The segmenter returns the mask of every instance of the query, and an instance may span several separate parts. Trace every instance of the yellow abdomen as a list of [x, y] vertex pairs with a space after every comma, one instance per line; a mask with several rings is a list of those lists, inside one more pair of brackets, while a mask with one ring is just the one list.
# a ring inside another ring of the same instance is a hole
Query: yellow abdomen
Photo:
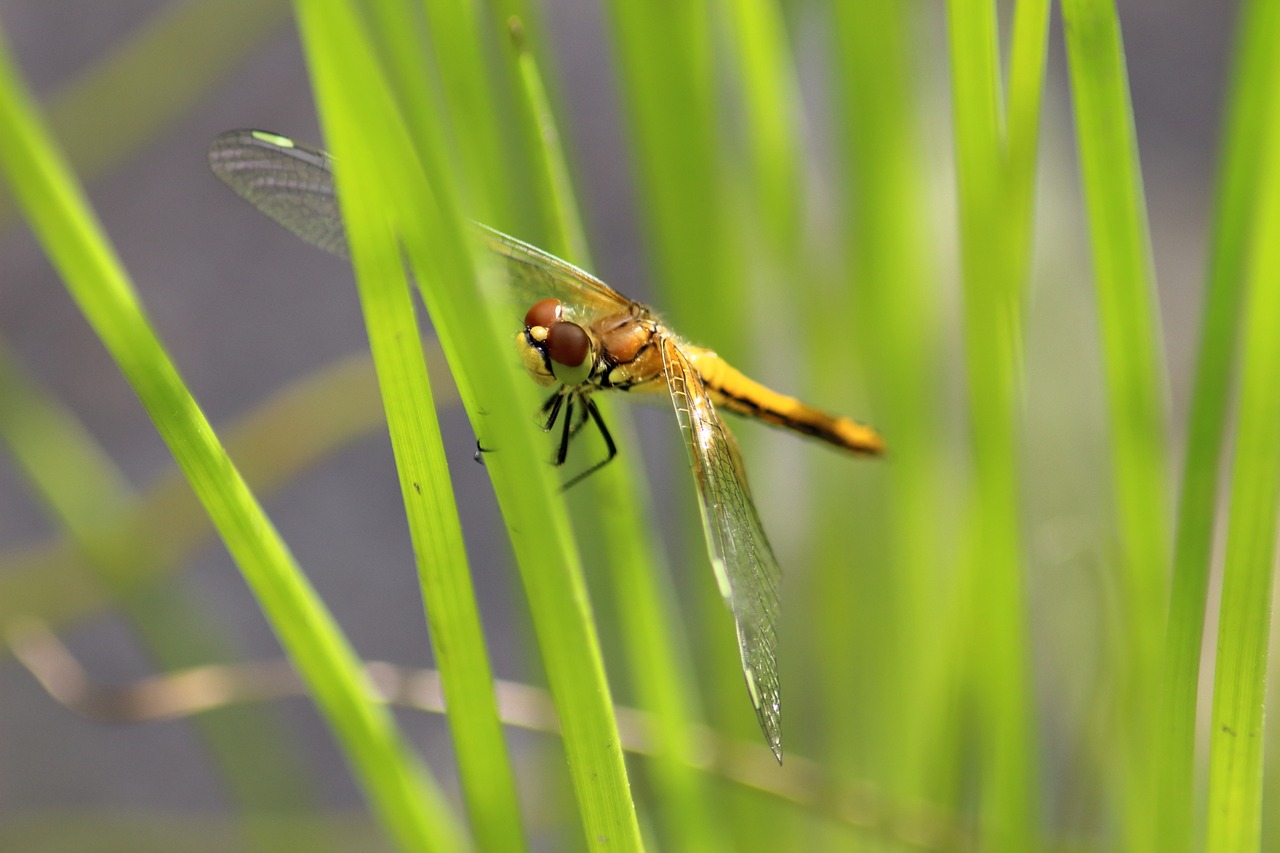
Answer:
[[749, 378], [731, 366], [712, 351], [686, 345], [684, 350], [702, 378], [716, 406], [743, 415], [756, 418], [820, 440], [853, 453], [876, 456], [884, 451], [884, 440], [874, 429], [845, 417], [833, 415], [807, 405], [796, 399], [779, 393]]

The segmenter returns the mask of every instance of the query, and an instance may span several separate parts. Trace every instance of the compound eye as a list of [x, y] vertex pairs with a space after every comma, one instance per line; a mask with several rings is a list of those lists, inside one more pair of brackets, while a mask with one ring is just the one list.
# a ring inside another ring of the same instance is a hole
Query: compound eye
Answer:
[[591, 347], [590, 340], [585, 331], [578, 325], [570, 322], [556, 322], [549, 327], [547, 339], [547, 353], [553, 363], [573, 368], [581, 366], [586, 359]]
[[560, 301], [554, 298], [546, 298], [534, 304], [528, 311], [524, 319], [527, 328], [540, 327], [550, 327], [561, 319], [562, 312], [562, 305]]

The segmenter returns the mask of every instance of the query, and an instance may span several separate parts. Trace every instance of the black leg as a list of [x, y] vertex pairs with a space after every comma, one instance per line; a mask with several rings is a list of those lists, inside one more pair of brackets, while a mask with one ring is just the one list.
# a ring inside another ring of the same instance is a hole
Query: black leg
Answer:
[[546, 400], [541, 408], [541, 412], [548, 416], [542, 427], [543, 431], [550, 431], [554, 425], [559, 415], [566, 396], [562, 387]]
[[[594, 422], [606, 444], [607, 452], [606, 458], [598, 462], [589, 468], [575, 476], [562, 486], [562, 491], [566, 491], [613, 460], [617, 454], [617, 447], [594, 402], [589, 397], [585, 402], [585, 408], [586, 412]], [[584, 416], [579, 424], [585, 423], [586, 417]]]
[[565, 407], [560, 444], [555, 458], [554, 463], [557, 467], [563, 465], [567, 457], [568, 448], [570, 440], [574, 432], [572, 428], [574, 400], [570, 397]]
[[595, 408], [594, 403], [591, 402], [590, 397], [584, 397], [585, 402], [581, 409], [581, 411], [571, 429], [571, 438], [576, 436], [583, 426], [587, 425], [591, 411]]

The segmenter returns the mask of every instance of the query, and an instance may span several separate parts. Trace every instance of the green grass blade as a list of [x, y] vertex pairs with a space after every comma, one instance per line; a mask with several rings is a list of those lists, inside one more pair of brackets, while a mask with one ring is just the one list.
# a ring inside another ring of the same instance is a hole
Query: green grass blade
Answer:
[[[1044, 90], [1051, 0], [1023, 0], [1015, 6], [1008, 78], [1005, 180], [1008, 200], [1003, 207], [1007, 223], [1005, 233], [1013, 241], [1005, 251], [1011, 268], [1008, 285], [1023, 294], [1031, 261], [1034, 230], [1035, 190], [1042, 94]], [[1015, 301], [1023, 303], [1021, 296], [1015, 296]]]
[[619, 75], [631, 123], [629, 128], [645, 228], [653, 249], [655, 279], [664, 307], [691, 339], [710, 341], [733, 363], [740, 352], [744, 325], [737, 281], [730, 275], [727, 225], [721, 205], [722, 160], [717, 129], [709, 11], [702, 3], [650, 4], [614, 0], [607, 4]]
[[425, 6], [429, 20], [434, 54], [454, 140], [453, 153], [463, 178], [475, 185], [464, 185], [469, 209], [475, 218], [500, 228], [509, 228], [512, 217], [504, 205], [511, 200], [508, 189], [512, 184], [507, 158], [503, 155], [497, 118], [500, 112], [494, 99], [496, 86], [484, 52], [476, 47], [484, 42], [481, 37], [482, 7], [477, 3], [427, 2]]
[[[181, 118], [215, 83], [233, 69], [288, 18], [288, 0], [195, 0], [186, 3], [166, 5], [104, 58], [55, 95], [48, 107], [49, 128], [83, 180], [93, 179], [141, 147], [165, 127]], [[8, 197], [0, 196], [0, 226], [13, 214]]]
[[[162, 475], [139, 494], [136, 503], [121, 513], [114, 528], [100, 535], [128, 540], [145, 539], [147, 530], [162, 529], [167, 533], [144, 554], [112, 567], [110, 576], [96, 581], [89, 578], [100, 573], [68, 541], [56, 538], [19, 553], [0, 554], [0, 625], [22, 615], [37, 618], [55, 628], [95, 613], [115, 603], [105, 589], [122, 596], [175, 570], [211, 533], [209, 519], [178, 469]], [[351, 442], [383, 428], [384, 420], [371, 361], [366, 355], [338, 360], [280, 392], [225, 429], [225, 445], [252, 491], [262, 496], [274, 492]], [[444, 370], [438, 350], [432, 350], [427, 357]]]
[[[652, 275], [654, 302], [679, 331], [693, 341], [709, 343], [731, 363], [749, 370], [746, 276], [739, 274], [727, 194], [725, 138], [720, 134], [712, 5], [704, 3], [649, 4], [615, 0], [604, 5], [614, 69], [619, 81], [632, 171], [635, 177], [641, 225]], [[694, 640], [701, 662], [699, 687], [712, 719], [742, 737], [751, 737], [757, 725], [744, 711], [741, 671], [730, 664], [736, 655], [722, 598], [711, 584], [706, 583], [705, 540], [697, 524], [692, 491], [684, 484], [677, 493], [686, 523], [677, 558], [692, 573], [703, 572], [687, 598]], [[779, 831], [778, 820], [749, 801], [735, 799], [729, 826], [735, 844], [761, 843]], [[669, 462], [675, 483], [687, 483], [687, 466], [673, 457]]]
[[1210, 746], [1206, 849], [1210, 853], [1260, 849], [1262, 821], [1264, 722], [1275, 554], [1277, 513], [1280, 508], [1280, 368], [1280, 339], [1275, 334], [1275, 318], [1280, 315], [1280, 204], [1280, 99], [1280, 65], [1272, 61], [1268, 70], [1265, 128], [1260, 135], [1257, 204], [1249, 242], [1243, 310], [1240, 397], [1218, 636]]
[[[657, 811], [664, 820], [666, 846], [705, 850], [724, 849], [728, 841], [719, 828], [705, 778], [688, 761], [698, 748], [695, 730], [698, 701], [694, 678], [688, 660], [688, 638], [680, 619], [669, 569], [653, 536], [657, 526], [649, 499], [650, 491], [637, 453], [625, 449], [640, 447], [627, 413], [614, 406], [604, 412], [616, 441], [623, 450], [615, 460], [584, 483], [588, 522], [579, 526], [580, 538], [609, 565], [614, 614], [621, 632], [628, 673], [641, 707], [652, 712], [652, 777]], [[549, 248], [556, 254], [591, 269], [585, 237], [557, 127], [534, 54], [516, 29], [512, 34], [526, 104], [521, 113], [535, 126], [525, 130], [524, 137], [537, 140], [535, 185], [543, 187], [547, 197], [540, 199], [545, 231], [554, 236]]]
[[[235, 645], [214, 626], [206, 625], [197, 603], [175, 585], [154, 585], [143, 593], [127, 595], [117, 580], [127, 573], [120, 567], [155, 562], [155, 537], [128, 535], [122, 522], [138, 501], [124, 476], [78, 420], [22, 376], [12, 358], [0, 346], [0, 437], [39, 495], [91, 569], [96, 580], [110, 589], [151, 658], [165, 671], [213, 660], [236, 659]], [[299, 811], [312, 803], [302, 768], [290, 750], [289, 735], [272, 713], [256, 707], [196, 718], [195, 727], [208, 746], [229, 793], [245, 813]], [[55, 577], [42, 577], [60, 595], [63, 591]]]
[[800, 262], [799, 251], [803, 223], [802, 166], [806, 158], [800, 141], [797, 113], [801, 105], [800, 89], [780, 5], [774, 0], [731, 0], [720, 3], [733, 65], [736, 94], [742, 102], [749, 167], [746, 184], [756, 197], [752, 199], [762, 234], [776, 243], [780, 260], [789, 266]]
[[1022, 545], [1019, 524], [1017, 399], [1022, 356], [1020, 281], [1014, 277], [1008, 251], [1027, 244], [1027, 237], [1009, 242], [1012, 222], [1004, 218], [1008, 184], [994, 4], [980, 0], [954, 0], [949, 6], [953, 103], [964, 294], [964, 321], [975, 480], [972, 542], [981, 558], [970, 561], [969, 600], [974, 610], [971, 616], [978, 658], [974, 661], [979, 717], [982, 721], [984, 779], [981, 812], [985, 831], [996, 849], [1033, 849], [1038, 806], [1035, 739], [1025, 617], [1023, 611]]
[[102, 528], [114, 521], [119, 505], [132, 499], [128, 481], [113, 461], [72, 413], [44, 395], [22, 374], [7, 348], [0, 346], [0, 436], [48, 509], [70, 536], [91, 549]]
[[[524, 850], [516, 787], [492, 688], [492, 669], [488, 659], [456, 507], [423, 361], [413, 307], [398, 249], [390, 233], [374, 233], [383, 238], [357, 255], [354, 238], [368, 236], [366, 221], [377, 222], [377, 199], [365, 198], [365, 187], [375, 183], [376, 175], [352, 178], [347, 175], [338, 195], [348, 207], [359, 203], [368, 215], [347, 215], [367, 326], [379, 364], [405, 504], [408, 510], [429, 630], [448, 699], [448, 718], [473, 831], [480, 849]], [[432, 97], [424, 48], [422, 8], [410, 2], [385, 2], [372, 7], [372, 35], [381, 40], [389, 81], [395, 86], [402, 113], [414, 117], [419, 136], [431, 134]], [[460, 127], [462, 160], [477, 167], [496, 153], [485, 146], [496, 145], [497, 132], [479, 94], [493, 91], [474, 52], [451, 49], [437, 67], [446, 78], [445, 89], [464, 98], [453, 106], [466, 110], [470, 120]], [[455, 44], [472, 39], [477, 23], [474, 10], [428, 4], [436, 43]], [[502, 207], [492, 196], [493, 184], [501, 185], [501, 175], [481, 168], [473, 185], [481, 211]]]
[[639, 849], [641, 843], [587, 594], [561, 502], [554, 495], [526, 416], [536, 408], [528, 380], [518, 383], [509, 354], [510, 338], [496, 329], [508, 329], [511, 317], [496, 318], [504, 299], [481, 292], [457, 203], [440, 126], [426, 139], [418, 139], [424, 158], [420, 162], [386, 92], [387, 88], [349, 3], [299, 4], [298, 13], [327, 136], [337, 157], [363, 163], [362, 172], [373, 177], [411, 259], [420, 288], [476, 430], [487, 446], [501, 448], [486, 460], [519, 565], [546, 672], [564, 732], [564, 742], [586, 836], [593, 844], [603, 838], [622, 849]]
[[398, 247], [373, 201], [366, 197], [360, 175], [355, 169], [337, 174], [351, 250], [374, 359], [377, 367], [414, 548], [429, 633], [448, 704], [447, 716], [456, 751], [461, 783], [477, 845], [484, 850], [523, 851], [524, 847], [515, 783], [492, 689], [492, 676], [457, 512], [413, 306]]
[[132, 288], [77, 187], [22, 90], [5, 46], [0, 48], [0, 164], [35, 231], [81, 309], [129, 381], [206, 508], [294, 664], [305, 679], [354, 768], [359, 781], [390, 832], [404, 847], [457, 850], [457, 830], [441, 796], [400, 738], [388, 711], [370, 700], [357, 660], [228, 457], [154, 334]]
[[1176, 853], [1194, 850], [1195, 729], [1201, 656], [1218, 496], [1218, 478], [1230, 402], [1246, 261], [1246, 248], [1255, 204], [1269, 103], [1276, 97], [1270, 69], [1276, 37], [1280, 32], [1280, 4], [1272, 0], [1254, 0], [1241, 6], [1236, 33], [1236, 48], [1229, 104], [1226, 111], [1196, 371], [1192, 388], [1177, 526], [1173, 578], [1166, 638], [1160, 782], [1160, 850]]
[[[944, 725], [948, 705], [926, 691], [944, 681], [927, 679], [923, 673], [937, 671], [923, 660], [939, 642], [935, 592], [939, 569], [946, 564], [943, 543], [956, 533], [944, 523], [950, 473], [939, 450], [941, 422], [937, 367], [941, 363], [942, 317], [928, 289], [934, 272], [919, 247], [927, 243], [925, 182], [920, 173], [921, 136], [916, 107], [920, 85], [914, 70], [914, 20], [907, 3], [834, 4], [833, 53], [838, 59], [839, 124], [845, 212], [843, 237], [851, 284], [845, 310], [831, 312], [822, 337], [840, 341], [839, 328], [853, 318], [857, 349], [835, 363], [828, 385], [838, 388], [847, 383], [848, 364], [856, 354], [863, 360], [874, 411], [867, 415], [886, 437], [895, 472], [885, 479], [887, 526], [884, 551], [890, 569], [873, 568], [869, 577], [891, 574], [892, 603], [871, 605], [881, 624], [869, 626], [868, 636], [889, 632], [898, 661], [885, 667], [886, 688], [877, 691], [869, 720], [860, 726], [843, 725], [837, 716], [826, 739], [847, 777], [857, 772], [860, 756], [892, 777], [895, 791], [919, 793], [920, 780], [946, 775], [957, 759], [930, 736]], [[837, 552], [820, 594], [832, 625], [841, 625], [844, 602], [857, 599], [840, 591], [852, 583]], [[824, 678], [832, 707], [855, 708], [866, 703], [864, 686], [845, 678]], [[902, 732], [905, 740], [885, 739], [870, 756], [865, 732], [883, 727]], [[841, 502], [833, 500], [828, 524], [838, 535], [849, 528]], [[866, 549], [865, 529], [846, 536], [845, 548]], [[876, 667], [874, 649], [860, 666]], [[843, 540], [828, 536], [838, 550]], [[833, 359], [819, 358], [817, 368]]]
[[1114, 656], [1121, 662], [1115, 688], [1121, 747], [1118, 751], [1123, 832], [1128, 849], [1153, 850], [1156, 743], [1151, 714], [1157, 698], [1156, 682], [1165, 612], [1151, 603], [1166, 601], [1170, 545], [1170, 513], [1162, 347], [1145, 206], [1120, 29], [1114, 6], [1106, 0], [1063, 0], [1063, 14], [1078, 146], [1091, 240], [1108, 401], [1112, 477], [1118, 541], [1117, 570], [1124, 634]]
[[591, 266], [586, 239], [559, 132], [535, 54], [527, 43], [523, 25], [519, 19], [511, 19], [509, 33], [523, 95], [520, 112], [523, 137], [532, 141], [534, 166], [531, 178], [537, 193], [536, 201], [543, 227], [549, 236], [545, 249], [588, 270]]

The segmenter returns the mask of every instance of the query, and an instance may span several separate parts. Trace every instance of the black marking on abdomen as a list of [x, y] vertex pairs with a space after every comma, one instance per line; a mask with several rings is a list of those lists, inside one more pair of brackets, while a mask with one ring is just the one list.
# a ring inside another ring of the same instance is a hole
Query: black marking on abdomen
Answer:
[[823, 428], [814, 423], [789, 417], [774, 409], [766, 407], [751, 398], [730, 393], [722, 387], [708, 386], [722, 397], [748, 411], [737, 410], [731, 404], [723, 407], [736, 415], [745, 416], [754, 415], [769, 423], [790, 429], [805, 435], [821, 439], [827, 439], [834, 434], [832, 430]]

